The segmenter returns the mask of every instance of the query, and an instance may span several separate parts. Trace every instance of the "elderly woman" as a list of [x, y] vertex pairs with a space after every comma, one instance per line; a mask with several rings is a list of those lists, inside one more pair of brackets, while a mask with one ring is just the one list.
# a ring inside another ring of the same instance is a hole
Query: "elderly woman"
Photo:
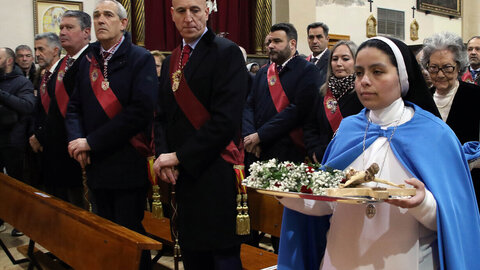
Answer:
[[453, 33], [443, 32], [445, 33], [436, 34], [424, 40], [422, 63], [429, 73], [433, 83], [434, 99], [443, 120], [450, 126], [457, 136], [462, 144], [468, 141], [479, 141], [480, 107], [478, 104], [480, 100], [480, 87], [473, 84], [466, 83], [459, 80], [459, 75], [462, 75], [468, 63], [467, 53], [465, 47], [461, 38]]
[[[467, 53], [465, 47], [461, 38], [453, 33], [443, 32], [445, 33], [436, 34], [424, 40], [422, 63], [428, 71], [433, 82], [434, 99], [443, 119], [455, 133], [462, 144], [471, 141], [479, 141], [480, 132], [479, 128], [480, 124], [480, 87], [476, 85], [464, 82], [459, 80], [459, 76], [464, 72], [468, 62]], [[477, 195], [477, 203], [479, 202], [480, 188], [480, 169], [472, 169], [472, 175], [473, 181]]]
[[[332, 168], [343, 169], [351, 167], [357, 170], [366, 170], [373, 162], [379, 165], [378, 179], [386, 179], [397, 184], [405, 183], [416, 188], [416, 195], [410, 198], [392, 198], [378, 203], [352, 204], [284, 198], [279, 199], [286, 207], [307, 215], [331, 215], [331, 224], [327, 236], [326, 249], [321, 266], [312, 264], [307, 269], [356, 269], [360, 270], [387, 269], [478, 269], [477, 253], [480, 248], [480, 217], [476, 205], [469, 170], [461, 145], [452, 130], [434, 114], [438, 113], [414, 56], [403, 42], [383, 37], [375, 37], [364, 42], [358, 49], [355, 64], [355, 89], [360, 101], [366, 107], [359, 114], [345, 118], [341, 123], [335, 137], [327, 148], [322, 163]], [[299, 228], [287, 227], [282, 225], [281, 241], [291, 241], [290, 245], [306, 246], [309, 253], [285, 253], [280, 249], [279, 257], [302, 259], [317, 256], [319, 252], [311, 247], [319, 246], [311, 236], [294, 240]], [[283, 265], [279, 264], [278, 269], [303, 269]], [[383, 184], [366, 183], [371, 187], [387, 187]], [[312, 224], [304, 224], [301, 230]]]
[[308, 154], [316, 164], [322, 159], [324, 152], [334, 133], [337, 130], [342, 118], [360, 112], [363, 106], [358, 99], [354, 89], [355, 76], [354, 73], [354, 57], [357, 47], [354, 42], [342, 40], [335, 44], [330, 52], [329, 61], [330, 65], [328, 66], [326, 82], [320, 89], [320, 94], [316, 101], [309, 119], [305, 125], [304, 130], [304, 139]]

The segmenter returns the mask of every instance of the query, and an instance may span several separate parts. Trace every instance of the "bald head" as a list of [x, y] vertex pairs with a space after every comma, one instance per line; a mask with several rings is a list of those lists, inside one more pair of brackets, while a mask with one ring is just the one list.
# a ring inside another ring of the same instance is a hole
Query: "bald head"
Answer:
[[1, 49], [0, 47], [0, 74], [9, 73], [13, 70], [15, 55], [12, 49], [6, 47], [2, 47]]
[[178, 31], [185, 41], [187, 43], [191, 43], [195, 41], [202, 36], [206, 28], [206, 23], [208, 19], [209, 11], [205, 0], [172, 0], [171, 15], [174, 22]]

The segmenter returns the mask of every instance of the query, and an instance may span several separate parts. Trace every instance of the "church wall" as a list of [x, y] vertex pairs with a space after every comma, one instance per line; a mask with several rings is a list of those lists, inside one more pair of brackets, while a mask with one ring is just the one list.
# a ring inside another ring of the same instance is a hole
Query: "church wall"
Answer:
[[[370, 16], [369, 3], [366, 1], [352, 0], [317, 0], [316, 15], [316, 20], [324, 22], [330, 27], [330, 33], [344, 35], [349, 35], [351, 40], [359, 44], [367, 39], [366, 34], [366, 19]], [[405, 40], [403, 40], [407, 45], [421, 44], [425, 38], [434, 33], [445, 31], [449, 31], [462, 36], [462, 19], [449, 19], [448, 17], [431, 14], [426, 15], [424, 12], [415, 11], [415, 18], [419, 25], [418, 40], [414, 41], [410, 40], [410, 25], [413, 20], [411, 7], [415, 5], [416, 1], [381, 0], [375, 0], [372, 5], [372, 13], [378, 20], [377, 11], [377, 7], [396, 10], [405, 12]], [[478, 23], [478, 18], [474, 20]]]
[[480, 1], [476, 0], [463, 0], [464, 4], [462, 10], [464, 16], [463, 29], [463, 36], [464, 42], [467, 42], [470, 37], [480, 35]]

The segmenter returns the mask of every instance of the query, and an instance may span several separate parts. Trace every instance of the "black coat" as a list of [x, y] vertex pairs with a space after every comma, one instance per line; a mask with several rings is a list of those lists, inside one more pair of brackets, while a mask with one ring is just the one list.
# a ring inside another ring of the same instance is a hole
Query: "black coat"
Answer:
[[330, 54], [330, 50], [328, 49], [326, 49], [326, 50], [320, 59], [318, 60], [316, 64], [315, 64], [318, 69], [318, 71], [320, 75], [320, 85], [322, 85], [324, 84], [326, 80], [326, 76], [328, 69], [328, 62]]
[[28, 142], [27, 134], [28, 128], [28, 117], [33, 112], [35, 104], [35, 100], [33, 92], [33, 86], [29, 80], [23, 76], [14, 72], [0, 76], [0, 147], [13, 147], [21, 149], [24, 149]]
[[[326, 149], [333, 136], [334, 132], [331, 127], [324, 109], [324, 95], [318, 95], [314, 105], [304, 129], [304, 139], [309, 157], [313, 157], [314, 152], [318, 162], [321, 162]], [[343, 118], [356, 114], [364, 108], [360, 102], [355, 91], [349, 92], [351, 93], [346, 94], [338, 101], [338, 105]]]
[[[35, 123], [34, 134], [43, 147], [43, 152], [40, 154], [41, 158], [43, 183], [47, 186], [72, 187], [78, 187], [82, 186], [82, 175], [79, 163], [74, 159], [69, 156], [68, 149], [67, 132], [65, 126], [65, 120], [59, 109], [55, 94], [56, 84], [58, 72], [65, 58], [63, 58], [58, 63], [54, 73], [51, 76], [47, 84], [47, 91], [51, 100], [47, 115], [42, 104], [40, 94], [37, 98], [37, 104], [34, 123]], [[64, 75], [63, 80], [66, 92], [71, 97], [76, 84], [76, 76], [78, 72], [81, 61], [89, 51], [87, 47], [67, 71]]]
[[100, 105], [91, 87], [89, 70], [91, 57], [95, 57], [103, 71], [103, 59], [100, 55], [100, 42], [91, 43], [89, 56], [82, 59], [77, 76], [77, 85], [68, 105], [66, 120], [66, 125], [69, 141], [79, 138], [86, 138], [90, 148], [91, 164], [86, 167], [89, 188], [95, 189], [114, 189], [141, 188], [148, 185], [147, 166], [146, 158], [139, 153], [130, 143], [130, 138], [143, 131], [152, 123], [154, 103], [158, 80], [156, 75], [154, 59], [148, 51], [132, 44], [130, 34], [126, 33], [123, 41], [108, 63], [108, 80], [112, 90], [122, 106], [122, 110], [111, 120]]
[[259, 159], [264, 160], [274, 158], [291, 161], [300, 162], [304, 160], [306, 154], [304, 150], [294, 145], [289, 133], [296, 128], [302, 128], [308, 115], [311, 110], [320, 86], [318, 71], [313, 64], [300, 57], [295, 57], [289, 61], [279, 74], [280, 81], [290, 103], [285, 109], [278, 113], [272, 100], [267, 82], [267, 72], [269, 66], [265, 66], [257, 72], [254, 82], [243, 113], [243, 129], [242, 134], [244, 137], [250, 134], [257, 132], [260, 139], [261, 154]]
[[[480, 100], [480, 87], [474, 84], [464, 82], [460, 81], [460, 84], [453, 100], [446, 122], [455, 133], [459, 140], [463, 144], [469, 141], [479, 141], [480, 132], [479, 128], [480, 122], [480, 110], [478, 104]], [[474, 186], [477, 198], [477, 202], [480, 208], [480, 169], [473, 169], [471, 173]]]
[[232, 165], [223, 160], [220, 155], [230, 141], [240, 142], [242, 108], [248, 86], [248, 78], [241, 52], [237, 45], [226, 39], [217, 36], [209, 29], [200, 40], [193, 51], [184, 69], [184, 76], [194, 95], [210, 114], [211, 118], [198, 130], [194, 128], [178, 105], [172, 91], [169, 73], [171, 57], [167, 58], [162, 66], [156, 132], [157, 154], [175, 152], [180, 162], [178, 179], [175, 188], [178, 207], [178, 224], [180, 245], [191, 250], [210, 250], [230, 247], [239, 244], [241, 239], [235, 234], [236, 214], [236, 194], [235, 177]]
[[476, 85], [460, 81], [460, 84], [453, 100], [449, 114], [446, 122], [455, 133], [462, 144], [468, 141], [479, 141], [480, 109], [479, 105], [480, 99], [480, 87]]

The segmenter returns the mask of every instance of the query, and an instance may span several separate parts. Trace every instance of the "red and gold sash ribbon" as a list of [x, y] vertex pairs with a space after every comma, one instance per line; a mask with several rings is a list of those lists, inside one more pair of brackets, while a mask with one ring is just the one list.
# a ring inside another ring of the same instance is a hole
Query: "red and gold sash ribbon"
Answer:
[[48, 114], [48, 112], [50, 104], [51, 99], [48, 93], [47, 84], [49, 80], [52, 73], [50, 71], [46, 71], [42, 78], [42, 80], [40, 86], [40, 92], [41, 102], [46, 114]]
[[[284, 110], [290, 103], [286, 94], [282, 86], [279, 78], [279, 74], [276, 67], [276, 63], [272, 63], [269, 67], [267, 73], [267, 81], [271, 97], [276, 109], [278, 113]], [[301, 127], [293, 129], [289, 134], [291, 138], [296, 146], [302, 149], [305, 149], [303, 138], [303, 131]]]
[[[200, 101], [196, 97], [191, 90], [183, 75], [183, 72], [179, 65], [180, 61], [180, 49], [178, 46], [172, 53], [170, 64], [170, 76], [172, 80], [172, 89], [175, 84], [178, 84], [178, 88], [174, 89], [174, 96], [177, 103], [195, 129], [200, 129], [203, 124], [210, 119], [210, 114]], [[229, 163], [235, 165], [239, 165], [243, 164], [244, 156], [243, 145], [242, 141], [238, 147], [232, 140], [221, 153], [222, 158]]]
[[333, 95], [330, 89], [327, 89], [327, 91], [323, 101], [324, 105], [324, 110], [330, 125], [334, 133], [337, 130], [343, 118], [339, 107], [338, 102], [334, 96]]
[[122, 110], [122, 106], [118, 99], [110, 87], [109, 82], [104, 79], [104, 76], [97, 62], [96, 58], [93, 55], [90, 59], [90, 73], [89, 71], [91, 86], [93, 91], [96, 98], [100, 104], [107, 116], [111, 119]]
[[65, 74], [67, 69], [67, 62], [68, 56], [65, 56], [59, 69], [57, 76], [55, 91], [55, 95], [58, 106], [61, 113], [64, 118], [65, 118], [67, 109], [67, 107], [69, 100], [69, 96], [65, 88], [65, 86], [63, 80]]
[[[120, 102], [111, 88], [108, 81], [104, 80], [104, 76], [100, 69], [100, 68], [94, 56], [86, 58], [90, 60], [90, 70], [89, 75], [92, 89], [95, 96], [104, 111], [111, 120], [115, 115], [116, 115], [122, 110], [122, 106]], [[136, 148], [139, 153], [146, 157], [154, 156], [153, 129], [152, 130], [152, 138], [148, 138], [144, 133], [140, 133], [130, 139], [130, 143]]]

